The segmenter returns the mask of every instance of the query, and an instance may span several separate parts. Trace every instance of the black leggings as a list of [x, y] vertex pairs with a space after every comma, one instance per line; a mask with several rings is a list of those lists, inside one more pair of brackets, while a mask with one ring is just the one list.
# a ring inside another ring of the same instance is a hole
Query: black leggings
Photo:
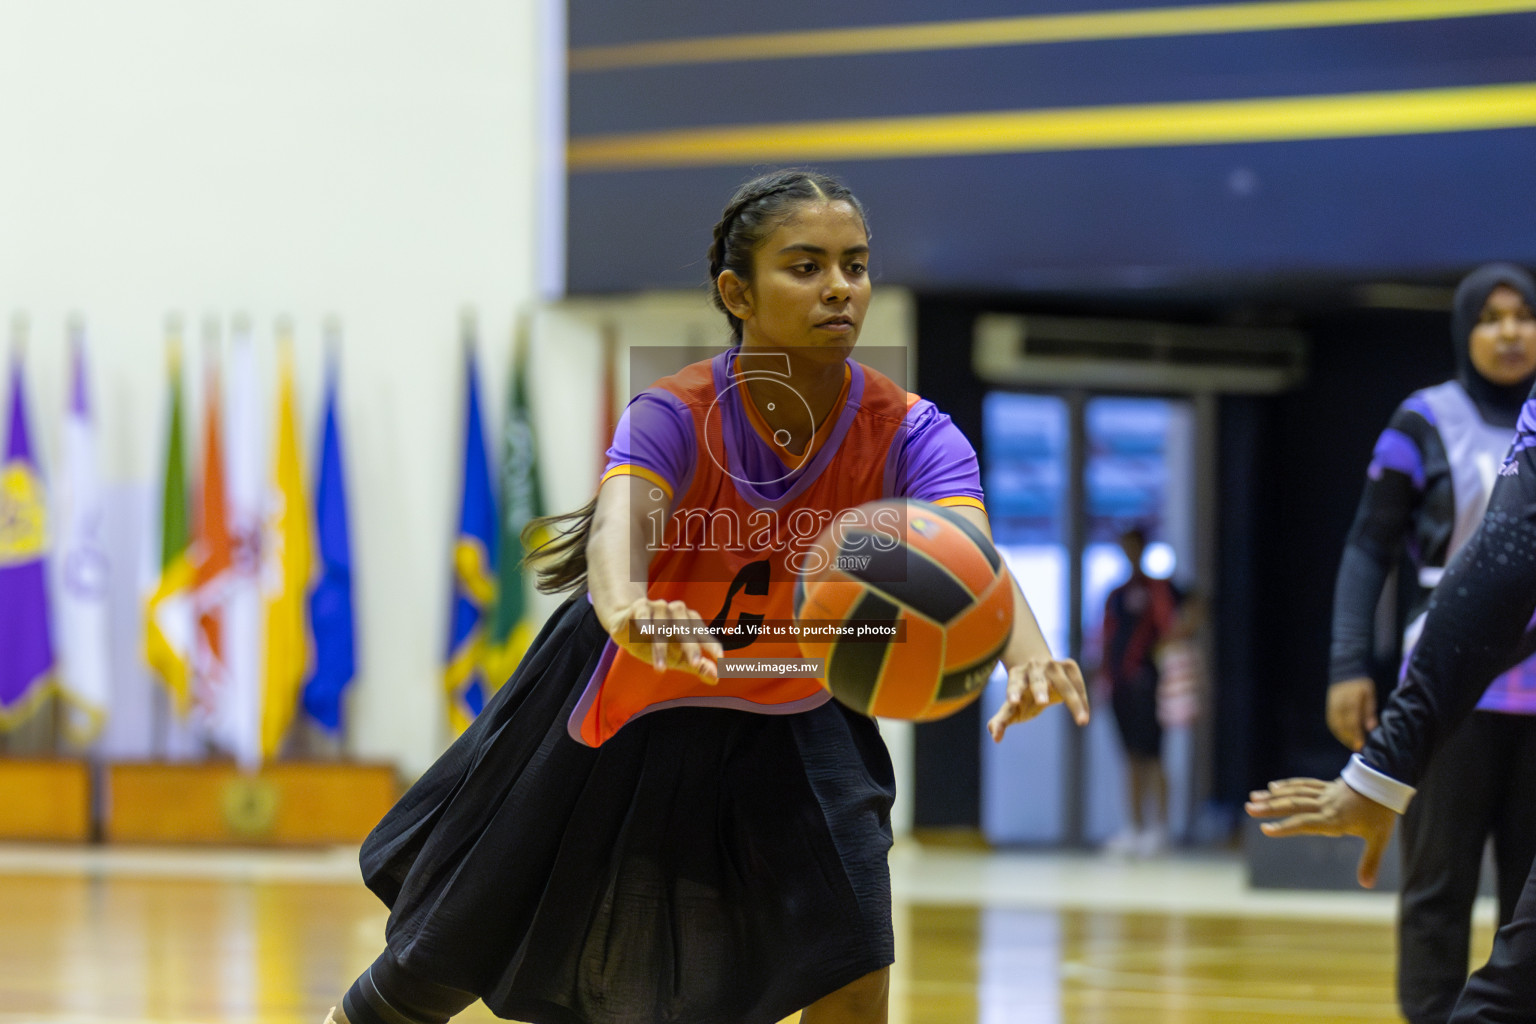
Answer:
[[373, 964], [358, 977], [343, 998], [343, 1011], [351, 1024], [443, 1024], [477, 999], [474, 994], [429, 981], [403, 968], [387, 947]]
[[1412, 1024], [1445, 1024], [1465, 983], [1472, 915], [1486, 838], [1493, 837], [1497, 871], [1500, 926], [1510, 923], [1536, 856], [1536, 716], [1476, 711], [1445, 737], [1429, 770], [1419, 779], [1418, 792], [1399, 826], [1404, 870], [1398, 931], [1398, 991], [1403, 1016]]
[[1531, 1024], [1536, 1021], [1536, 868], [1532, 869], [1511, 921], [1497, 931], [1489, 962], [1471, 976], [1450, 1018], [1451, 1024]]

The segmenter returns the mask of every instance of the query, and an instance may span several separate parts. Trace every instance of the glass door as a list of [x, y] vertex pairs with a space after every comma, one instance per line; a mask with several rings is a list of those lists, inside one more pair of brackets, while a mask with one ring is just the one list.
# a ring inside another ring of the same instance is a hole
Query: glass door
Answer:
[[[1070, 509], [1071, 428], [1069, 403], [1059, 397], [998, 391], [985, 396], [983, 410], [984, 485], [990, 521], [998, 550], [1023, 588], [1052, 651], [1070, 649], [1071, 608]], [[984, 733], [981, 748], [981, 815], [983, 832], [995, 843], [1061, 843], [1066, 838], [1067, 792], [1055, 782], [1069, 759], [1071, 727], [1063, 716], [1045, 715], [1011, 729], [1006, 743], [994, 744]], [[1007, 677], [997, 670], [982, 697], [983, 724], [1001, 706]]]
[[[1031, 603], [1052, 650], [1079, 658], [1095, 697], [1093, 722], [1080, 733], [1064, 714], [1048, 714], [1014, 729], [1003, 745], [982, 736], [982, 829], [991, 841], [1004, 844], [1102, 843], [1122, 832], [1128, 821], [1128, 764], [1107, 691], [1094, 683], [1103, 646], [1105, 598], [1131, 574], [1118, 539], [1133, 526], [1145, 532], [1148, 542], [1141, 564], [1148, 576], [1172, 581], [1177, 592], [1192, 593], [1202, 555], [1197, 535], [1199, 399], [1035, 394], [995, 390], [983, 402], [983, 474], [994, 538]], [[1187, 835], [1195, 785], [1194, 722], [1172, 718], [1162, 729], [1162, 761], [1169, 786], [1168, 832], [1175, 841]], [[983, 698], [983, 721], [1001, 704], [1004, 681], [999, 669]]]
[[[1126, 582], [1132, 572], [1120, 539], [1130, 531], [1139, 531], [1147, 540], [1140, 564], [1146, 577], [1172, 582], [1176, 594], [1191, 594], [1195, 578], [1194, 410], [1190, 401], [1158, 398], [1099, 397], [1087, 400], [1084, 411], [1085, 456], [1083, 462], [1085, 500], [1081, 615], [1082, 661], [1095, 701], [1095, 713], [1085, 736], [1083, 839], [1095, 846], [1128, 831], [1130, 769], [1102, 664], [1106, 645], [1104, 622], [1106, 600], [1113, 589]], [[1139, 709], [1133, 700], [1122, 702], [1134, 732], [1160, 731], [1163, 774], [1168, 786], [1166, 831], [1176, 839], [1187, 835], [1191, 762], [1191, 723], [1171, 714], [1166, 700]], [[1152, 737], [1137, 735], [1132, 742], [1147, 743]], [[1153, 720], [1136, 724], [1136, 718], [1154, 716]]]

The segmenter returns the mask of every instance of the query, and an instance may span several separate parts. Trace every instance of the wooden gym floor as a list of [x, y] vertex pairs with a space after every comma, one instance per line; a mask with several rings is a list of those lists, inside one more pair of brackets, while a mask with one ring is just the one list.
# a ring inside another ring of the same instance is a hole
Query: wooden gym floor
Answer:
[[[1236, 857], [1205, 855], [1126, 863], [1088, 855], [1005, 853], [926, 847], [903, 841], [892, 853], [899, 958], [893, 972], [892, 1024], [1223, 1024], [1308, 1021], [1337, 1023], [1397, 1021], [1392, 992], [1394, 899], [1369, 893], [1314, 894], [1249, 892]], [[359, 882], [352, 849], [300, 853], [200, 852], [0, 845], [0, 1024], [318, 1024], [343, 987], [378, 952], [385, 912]], [[1477, 952], [1484, 956], [1491, 938], [1491, 907], [1478, 909]], [[494, 1021], [478, 1003], [457, 1020]]]

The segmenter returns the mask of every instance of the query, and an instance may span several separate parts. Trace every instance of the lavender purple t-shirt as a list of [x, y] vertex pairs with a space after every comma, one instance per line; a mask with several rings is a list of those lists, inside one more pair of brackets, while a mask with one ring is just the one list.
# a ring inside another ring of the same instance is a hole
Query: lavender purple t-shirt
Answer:
[[[978, 461], [973, 447], [952, 421], [928, 400], [919, 399], [908, 409], [891, 454], [886, 480], [893, 481], [893, 496], [932, 502], [955, 498], [969, 499], [979, 505], [983, 500]], [[625, 409], [608, 452], [605, 473], [621, 466], [636, 466], [666, 482], [675, 500], [688, 490], [699, 455], [692, 414], [677, 395], [659, 388], [650, 388], [636, 396]], [[823, 460], [809, 459], [801, 470], [791, 470], [754, 427], [743, 409], [746, 388], [734, 387], [725, 392], [721, 401], [735, 404], [737, 414], [721, 416], [724, 441], [739, 461], [743, 474], [758, 481], [752, 488], [769, 498], [789, 492], [802, 472], [810, 471]], [[833, 415], [846, 422], [856, 414], [864, 367], [850, 360], [848, 398]], [[716, 380], [728, 379], [735, 349], [716, 355]], [[841, 433], [834, 428], [826, 443], [835, 444]]]

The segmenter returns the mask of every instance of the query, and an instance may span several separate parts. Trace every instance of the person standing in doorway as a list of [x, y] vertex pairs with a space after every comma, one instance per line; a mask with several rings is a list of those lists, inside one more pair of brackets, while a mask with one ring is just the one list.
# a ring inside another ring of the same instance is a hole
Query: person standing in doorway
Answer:
[[1105, 605], [1102, 632], [1103, 641], [1100, 677], [1106, 687], [1127, 758], [1129, 806], [1129, 826], [1107, 844], [1112, 853], [1147, 856], [1161, 852], [1168, 844], [1168, 784], [1162, 761], [1163, 730], [1158, 714], [1159, 669], [1157, 656], [1160, 647], [1175, 635], [1178, 613], [1178, 594], [1169, 581], [1148, 576], [1142, 564], [1147, 545], [1146, 532], [1138, 526], [1125, 530], [1117, 539], [1130, 565], [1131, 578], [1110, 592]]

